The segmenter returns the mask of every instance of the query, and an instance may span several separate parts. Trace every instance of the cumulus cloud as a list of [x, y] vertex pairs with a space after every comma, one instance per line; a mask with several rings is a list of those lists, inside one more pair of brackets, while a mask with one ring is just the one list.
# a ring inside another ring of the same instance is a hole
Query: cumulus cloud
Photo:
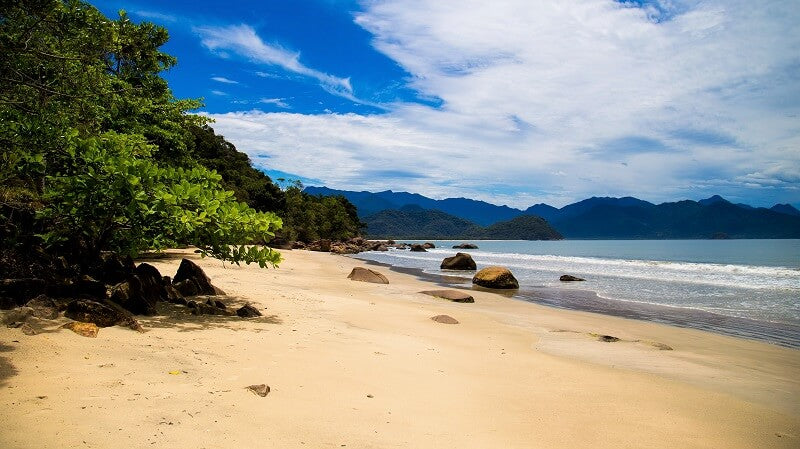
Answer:
[[[429, 0], [368, 1], [354, 21], [373, 35], [373, 46], [409, 72], [408, 85], [423, 95], [441, 99], [440, 108], [404, 102], [388, 105], [388, 113], [377, 115], [339, 114], [309, 115], [249, 111], [213, 115], [222, 134], [253, 155], [265, 153], [272, 168], [321, 180], [331, 187], [354, 189], [403, 189], [437, 197], [468, 196], [523, 207], [542, 200], [559, 205], [591, 195], [634, 195], [655, 201], [698, 196], [701, 192], [741, 195], [755, 184], [776, 186], [770, 199], [797, 202], [797, 178], [787, 167], [800, 167], [800, 34], [796, 31], [800, 10], [790, 2], [729, 0], [636, 2], [646, 7], [608, 0], [549, 1], [511, 0], [492, 2], [465, 0], [456, 8], [451, 3]], [[248, 26], [201, 31], [206, 47], [233, 51], [310, 76], [352, 93], [349, 83], [301, 66], [298, 55], [263, 43]], [[401, 171], [418, 173], [420, 177], [394, 176]], [[778, 185], [764, 180], [779, 179]]]

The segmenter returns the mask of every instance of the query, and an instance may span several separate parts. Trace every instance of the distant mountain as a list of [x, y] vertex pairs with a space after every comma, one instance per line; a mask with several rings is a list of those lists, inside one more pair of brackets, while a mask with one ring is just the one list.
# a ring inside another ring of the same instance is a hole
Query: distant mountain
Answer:
[[313, 194], [342, 195], [356, 205], [362, 218], [387, 209], [397, 210], [409, 204], [427, 210], [438, 210], [481, 226], [487, 226], [525, 215], [540, 216], [567, 238], [602, 239], [701, 239], [724, 236], [731, 238], [800, 238], [800, 211], [789, 204], [778, 204], [769, 209], [757, 208], [744, 204], [735, 204], [717, 195], [698, 201], [687, 200], [656, 205], [633, 197], [593, 197], [563, 207], [559, 209], [546, 204], [535, 204], [524, 211], [506, 206], [497, 206], [486, 202], [459, 198], [436, 200], [417, 194], [387, 191], [375, 193], [342, 191], [324, 188], [310, 187], [305, 190]]
[[498, 206], [483, 201], [461, 198], [450, 198], [442, 200], [435, 200], [421, 195], [404, 192], [394, 192], [390, 190], [375, 193], [346, 191], [326, 188], [309, 186], [304, 191], [313, 195], [342, 195], [357, 207], [359, 216], [363, 218], [385, 209], [399, 209], [406, 205], [416, 205], [426, 209], [436, 209], [463, 218], [483, 226], [510, 219], [523, 214], [523, 211], [505, 206]]
[[788, 215], [795, 216], [800, 216], [800, 210], [794, 207], [789, 204], [777, 204], [770, 208], [772, 211]]
[[423, 209], [416, 205], [408, 205], [399, 210], [385, 210], [362, 219], [367, 224], [366, 233], [369, 238], [418, 239], [477, 239], [524, 240], [556, 240], [564, 238], [542, 218], [526, 215], [516, 217], [510, 221], [499, 222], [484, 228], [464, 219], [436, 210]]

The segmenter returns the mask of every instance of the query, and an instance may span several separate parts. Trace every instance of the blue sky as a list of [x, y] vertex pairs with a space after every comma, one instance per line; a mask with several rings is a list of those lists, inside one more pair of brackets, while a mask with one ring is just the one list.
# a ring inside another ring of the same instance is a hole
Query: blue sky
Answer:
[[329, 0], [195, 1], [105, 0], [92, 3], [111, 17], [124, 8], [135, 21], [149, 21], [165, 26], [172, 36], [164, 50], [178, 58], [178, 65], [165, 75], [177, 97], [204, 99], [203, 113], [216, 120], [212, 126], [273, 177], [291, 177], [312, 184], [352, 190], [406, 190], [437, 198], [464, 196], [523, 208], [542, 201], [559, 207], [590, 196], [635, 196], [652, 202], [699, 199], [718, 193], [733, 201], [768, 207], [779, 202], [800, 205], [800, 7], [796, 2], [720, 0], [516, 0], [443, 2], [439, 0]]

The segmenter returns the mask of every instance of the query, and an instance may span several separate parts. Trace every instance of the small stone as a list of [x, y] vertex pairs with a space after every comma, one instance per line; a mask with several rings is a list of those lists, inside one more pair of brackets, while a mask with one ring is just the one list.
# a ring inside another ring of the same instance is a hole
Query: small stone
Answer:
[[433, 321], [444, 324], [459, 324], [459, 321], [452, 317], [447, 315], [438, 315], [436, 316], [430, 317]]
[[264, 397], [268, 395], [270, 391], [270, 387], [268, 385], [264, 384], [259, 384], [257, 385], [251, 385], [246, 388], [250, 390], [250, 391], [262, 397]]
[[608, 335], [602, 335], [598, 336], [598, 341], [607, 342], [617, 342], [621, 340], [617, 337], [612, 336]]
[[367, 398], [372, 398], [375, 397], [371, 394], [367, 394]]
[[474, 298], [466, 292], [457, 290], [431, 290], [427, 291], [421, 291], [420, 293], [460, 303], [474, 303]]
[[562, 282], [568, 282], [585, 281], [585, 279], [577, 277], [570, 275], [563, 275], [558, 279]]
[[253, 317], [262, 316], [262, 313], [257, 309], [249, 304], [246, 305], [237, 310], [236, 314], [240, 317], [244, 318], [248, 318]]
[[97, 325], [93, 323], [87, 323], [83, 322], [73, 321], [62, 326], [62, 328], [70, 329], [77, 334], [86, 337], [92, 338], [96, 338], [98, 333], [99, 329]]

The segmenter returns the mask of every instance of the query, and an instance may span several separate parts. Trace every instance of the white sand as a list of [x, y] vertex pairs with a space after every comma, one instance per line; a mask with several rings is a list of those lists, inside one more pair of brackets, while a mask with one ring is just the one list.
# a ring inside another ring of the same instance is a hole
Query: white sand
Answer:
[[[0, 448], [131, 447], [200, 448], [304, 447], [309, 448], [741, 448], [800, 447], [800, 351], [761, 343], [626, 319], [543, 307], [484, 292], [474, 292], [475, 304], [458, 304], [416, 293], [436, 287], [408, 275], [377, 268], [391, 280], [389, 285], [354, 282], [345, 278], [352, 267], [363, 263], [346, 257], [290, 250], [278, 270], [224, 266], [219, 261], [197, 259], [214, 283], [230, 294], [222, 300], [232, 306], [249, 302], [266, 312], [263, 318], [194, 317], [181, 307], [166, 305], [162, 316], [141, 318], [146, 334], [116, 327], [101, 329], [96, 340], [51, 326], [40, 335], [24, 336], [19, 329], [0, 328]], [[165, 275], [174, 275], [181, 257], [152, 261]], [[244, 388], [262, 382], [272, 389], [263, 399]], [[454, 325], [435, 323], [429, 317], [447, 313], [461, 323]], [[609, 334], [623, 339], [614, 343], [599, 342], [592, 334]], [[673, 351], [659, 350], [652, 343], [668, 344]]]

